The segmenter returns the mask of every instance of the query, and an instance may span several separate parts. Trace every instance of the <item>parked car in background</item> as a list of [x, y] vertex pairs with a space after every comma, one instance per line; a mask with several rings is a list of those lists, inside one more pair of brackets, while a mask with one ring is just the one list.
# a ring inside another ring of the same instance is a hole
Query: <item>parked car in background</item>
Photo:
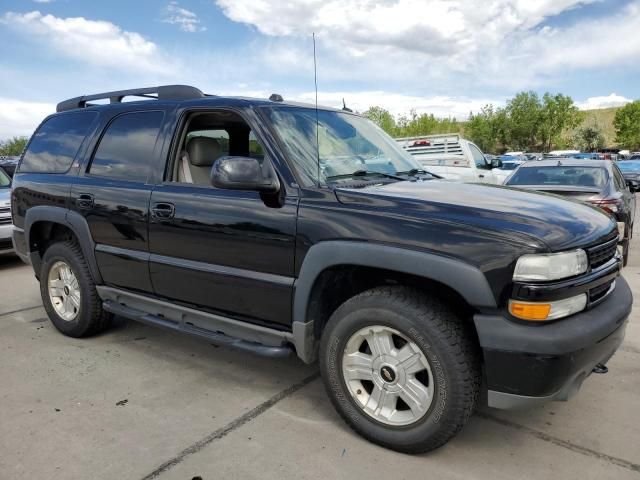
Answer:
[[628, 262], [629, 243], [633, 230], [636, 204], [634, 183], [626, 181], [617, 164], [610, 161], [594, 160], [562, 159], [564, 160], [545, 160], [537, 162], [528, 162], [520, 166], [518, 170], [506, 180], [505, 185], [531, 190], [535, 190], [564, 196], [573, 199], [589, 203], [602, 209], [615, 217], [617, 222], [624, 265]]
[[544, 155], [544, 158], [551, 157], [563, 157], [570, 156], [581, 153], [579, 150], [553, 150]]
[[618, 162], [617, 164], [626, 182], [637, 191], [640, 187], [640, 157], [636, 160], [627, 160], [622, 162]]
[[476, 182], [494, 184], [500, 183], [500, 179], [493, 173], [493, 169], [501, 166], [500, 162], [495, 160], [492, 162], [488, 160], [483, 152], [474, 143], [462, 138], [457, 134], [444, 134], [418, 137], [395, 138], [401, 147], [415, 158], [427, 171], [432, 172], [446, 179], [464, 182]]
[[544, 157], [543, 153], [539, 152], [527, 152], [523, 154], [527, 157], [527, 160], [532, 161], [542, 160]]
[[629, 158], [629, 160], [640, 160], [640, 153], [636, 152], [633, 152]]
[[19, 156], [0, 156], [0, 168], [2, 168], [9, 177], [13, 177], [15, 171], [18, 165], [19, 161]]
[[568, 156], [568, 158], [570, 158], [588, 160], [601, 160], [600, 155], [601, 154], [595, 153], [579, 153]]
[[508, 177], [521, 165], [527, 161], [526, 156], [524, 155], [505, 155], [498, 157], [502, 164], [500, 168], [496, 168], [492, 171], [496, 176], [499, 184], [503, 184]]
[[12, 223], [10, 202], [11, 186], [11, 179], [1, 167], [0, 169], [0, 254], [11, 252], [13, 248], [12, 243]]

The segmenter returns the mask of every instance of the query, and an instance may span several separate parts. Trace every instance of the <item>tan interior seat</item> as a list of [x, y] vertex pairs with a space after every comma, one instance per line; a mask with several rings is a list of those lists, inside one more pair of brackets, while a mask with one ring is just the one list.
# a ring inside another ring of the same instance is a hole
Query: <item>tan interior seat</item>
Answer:
[[188, 141], [186, 149], [180, 154], [178, 170], [178, 178], [181, 183], [192, 183], [198, 185], [209, 185], [211, 167], [217, 158], [223, 154], [221, 146], [217, 140], [209, 137], [193, 137]]

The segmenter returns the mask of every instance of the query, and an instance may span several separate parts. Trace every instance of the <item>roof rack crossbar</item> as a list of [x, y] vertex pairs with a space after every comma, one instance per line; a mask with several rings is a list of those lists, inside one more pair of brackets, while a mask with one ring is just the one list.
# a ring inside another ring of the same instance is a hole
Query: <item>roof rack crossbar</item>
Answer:
[[88, 102], [95, 100], [102, 100], [107, 99], [113, 104], [122, 102], [124, 98], [132, 96], [137, 97], [151, 98], [161, 100], [186, 100], [206, 97], [201, 90], [192, 86], [184, 85], [165, 85], [163, 86], [151, 87], [117, 91], [88, 95], [72, 98], [58, 103], [56, 111], [61, 112], [91, 106]]

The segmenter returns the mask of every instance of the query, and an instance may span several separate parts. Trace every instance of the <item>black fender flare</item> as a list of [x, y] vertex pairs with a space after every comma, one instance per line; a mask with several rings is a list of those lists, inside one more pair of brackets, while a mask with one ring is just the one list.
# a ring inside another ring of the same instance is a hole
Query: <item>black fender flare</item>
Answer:
[[[102, 284], [102, 279], [97, 264], [95, 256], [95, 245], [86, 219], [78, 213], [61, 207], [49, 206], [36, 206], [27, 210], [24, 223], [24, 232], [26, 244], [30, 251], [31, 243], [31, 231], [34, 224], [41, 221], [45, 221], [60, 224], [70, 229], [77, 238], [94, 280], [98, 284]], [[40, 268], [41, 260], [38, 252], [29, 251], [29, 256], [35, 272], [38, 276]]]
[[472, 306], [480, 308], [496, 308], [496, 299], [485, 276], [477, 267], [456, 259], [432, 253], [378, 244], [352, 241], [325, 241], [312, 246], [306, 254], [298, 277], [294, 283], [293, 315], [292, 330], [297, 354], [304, 361], [311, 364], [317, 356], [317, 339], [315, 338], [313, 320], [307, 318], [308, 302], [316, 280], [322, 272], [328, 268], [343, 265], [367, 266], [420, 276], [446, 285], [458, 293]]

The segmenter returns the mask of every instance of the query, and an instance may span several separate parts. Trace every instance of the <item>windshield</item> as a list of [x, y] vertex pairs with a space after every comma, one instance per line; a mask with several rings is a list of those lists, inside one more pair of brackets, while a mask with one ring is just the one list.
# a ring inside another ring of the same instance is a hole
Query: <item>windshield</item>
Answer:
[[519, 169], [512, 175], [508, 181], [508, 185], [548, 185], [569, 186], [592, 187], [603, 188], [608, 180], [608, 175], [605, 168], [597, 167], [546, 166], [537, 166], [535, 167], [524, 167]]
[[[311, 108], [291, 107], [282, 106], [265, 109], [290, 158], [300, 173], [311, 184], [331, 182], [341, 176], [347, 176], [359, 171], [378, 172], [384, 174], [394, 174], [423, 168], [410, 155], [403, 150], [385, 133], [370, 121], [353, 114], [322, 110], [317, 111], [318, 129], [317, 129], [319, 152], [316, 148], [316, 110]], [[320, 171], [318, 180], [318, 156]]]
[[10, 186], [11, 182], [11, 181], [10, 177], [6, 174], [2, 168], [0, 168], [0, 188], [5, 188]]
[[622, 161], [617, 163], [617, 164], [621, 171], [626, 172], [640, 172], [640, 161], [630, 161], [626, 160], [628, 161]]

